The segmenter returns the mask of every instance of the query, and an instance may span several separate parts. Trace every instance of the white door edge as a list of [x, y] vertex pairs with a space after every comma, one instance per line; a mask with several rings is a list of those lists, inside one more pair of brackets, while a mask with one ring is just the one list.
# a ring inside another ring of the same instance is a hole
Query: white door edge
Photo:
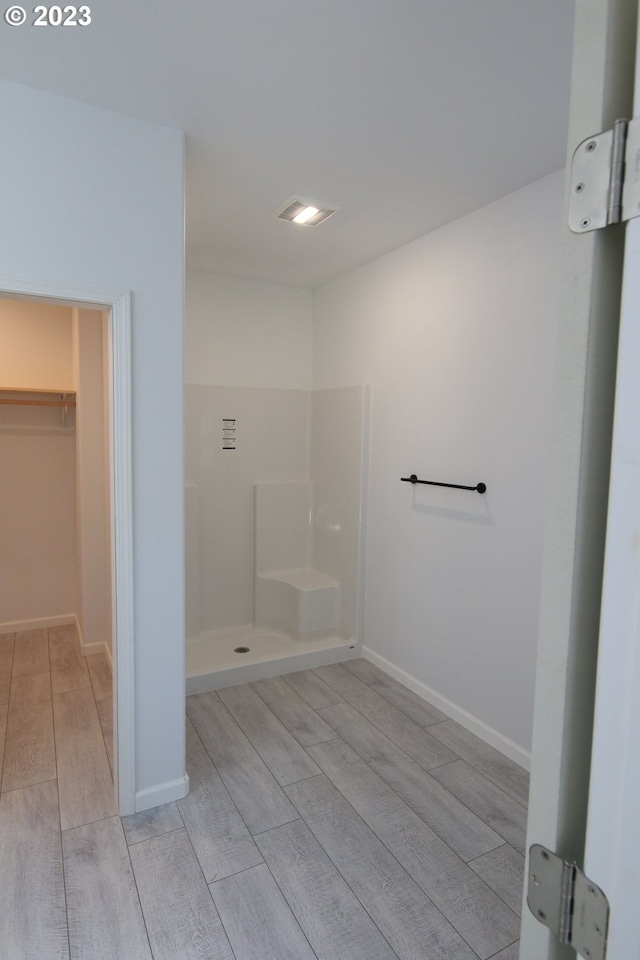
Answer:
[[[640, 218], [627, 223], [626, 234], [608, 520], [599, 647], [595, 715], [584, 871], [609, 897], [611, 912], [607, 960], [620, 960], [639, 955], [640, 931], [640, 818], [640, 767], [638, 739], [640, 723], [640, 375]], [[638, 33], [634, 117], [640, 115], [640, 32]]]

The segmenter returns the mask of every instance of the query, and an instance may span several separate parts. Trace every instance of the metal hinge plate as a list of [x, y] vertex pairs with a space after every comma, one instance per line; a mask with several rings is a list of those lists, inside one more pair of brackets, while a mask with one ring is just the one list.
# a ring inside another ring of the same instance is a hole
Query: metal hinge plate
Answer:
[[529, 876], [527, 901], [532, 914], [556, 934], [561, 943], [568, 944], [587, 960], [604, 960], [606, 953], [607, 932], [609, 915], [609, 903], [602, 890], [586, 878], [583, 872], [573, 863], [566, 861], [537, 843], [531, 846], [529, 858]]
[[569, 210], [569, 226], [574, 233], [585, 233], [640, 216], [640, 117], [630, 121], [618, 120], [612, 129], [587, 139], [578, 146], [573, 156]]

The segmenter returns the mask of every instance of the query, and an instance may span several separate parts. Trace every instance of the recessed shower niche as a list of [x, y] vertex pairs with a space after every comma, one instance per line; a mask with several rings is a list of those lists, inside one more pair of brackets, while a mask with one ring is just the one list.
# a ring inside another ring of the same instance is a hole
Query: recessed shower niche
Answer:
[[[186, 536], [187, 690], [188, 694], [358, 656], [361, 641], [363, 508], [365, 498], [369, 408], [369, 387], [357, 386], [317, 391], [192, 385], [186, 387]], [[222, 426], [234, 421], [233, 450], [227, 435], [220, 444]]]

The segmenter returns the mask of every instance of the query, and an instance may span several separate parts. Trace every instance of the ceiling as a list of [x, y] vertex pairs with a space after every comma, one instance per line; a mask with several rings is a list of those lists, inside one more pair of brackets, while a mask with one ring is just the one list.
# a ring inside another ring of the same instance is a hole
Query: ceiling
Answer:
[[[70, 29], [0, 26], [0, 77], [186, 131], [187, 264], [193, 268], [312, 288], [560, 168], [565, 161], [574, 0], [132, 0], [93, 0], [92, 25]], [[316, 228], [275, 221], [272, 213], [294, 194], [341, 208], [339, 213]]]

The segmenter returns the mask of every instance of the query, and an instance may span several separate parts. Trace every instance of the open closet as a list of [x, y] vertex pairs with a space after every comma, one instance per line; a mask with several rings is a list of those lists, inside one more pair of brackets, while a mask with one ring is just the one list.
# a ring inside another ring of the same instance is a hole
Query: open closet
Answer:
[[113, 780], [113, 706], [111, 658], [112, 614], [106, 331], [108, 318], [100, 311], [4, 298], [0, 300], [0, 722], [6, 729], [0, 759], [2, 792], [58, 778], [62, 819], [70, 828], [96, 812], [103, 816], [115, 811]]

